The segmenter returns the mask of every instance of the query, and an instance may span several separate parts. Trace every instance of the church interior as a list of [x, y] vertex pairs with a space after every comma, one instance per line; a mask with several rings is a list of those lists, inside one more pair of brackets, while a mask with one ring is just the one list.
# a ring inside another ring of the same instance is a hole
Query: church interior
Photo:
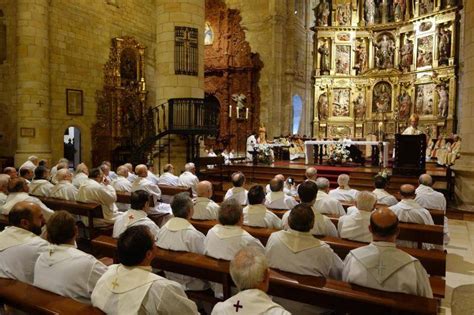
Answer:
[[474, 314], [474, 0], [0, 0], [0, 271], [0, 314], [147, 314], [340, 314]]

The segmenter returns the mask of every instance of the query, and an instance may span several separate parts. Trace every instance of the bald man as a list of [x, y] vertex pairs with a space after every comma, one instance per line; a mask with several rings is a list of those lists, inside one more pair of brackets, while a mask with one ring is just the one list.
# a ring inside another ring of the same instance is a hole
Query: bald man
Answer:
[[13, 178], [17, 178], [18, 177], [18, 173], [16, 169], [13, 167], [6, 167], [5, 169], [4, 167], [3, 173], [7, 174], [9, 177], [13, 179]]
[[0, 174], [0, 206], [1, 206], [6, 202], [8, 191], [8, 183], [10, 179], [10, 177], [6, 174]]
[[240, 205], [244, 206], [248, 204], [248, 201], [247, 196], [248, 192], [244, 187], [245, 182], [246, 180], [245, 176], [242, 172], [238, 171], [240, 172], [236, 172], [231, 175], [231, 179], [233, 186], [232, 188], [228, 189], [224, 197], [224, 200], [231, 199], [235, 199]]
[[11, 226], [6, 227], [0, 234], [0, 278], [4, 278], [15, 279], [26, 283], [33, 284], [34, 278], [34, 267], [37, 259], [41, 253], [47, 251], [49, 243], [45, 240], [39, 237], [45, 222], [41, 208], [36, 204], [29, 202], [18, 202], [9, 213], [9, 223]]
[[[116, 172], [117, 176], [111, 183], [112, 187], [117, 191], [115, 192], [125, 192], [130, 193], [132, 190], [132, 184], [128, 179], [128, 168], [124, 165], [122, 165], [118, 167]], [[130, 209], [130, 204], [128, 203], [116, 203], [119, 210], [120, 211], [126, 211]]]
[[190, 162], [185, 164], [185, 170], [179, 177], [179, 185], [182, 186], [187, 187], [192, 189], [193, 197], [197, 197], [196, 190], [196, 186], [199, 182], [199, 178], [195, 175], [196, 169], [195, 164]]
[[161, 191], [157, 185], [153, 182], [148, 179], [148, 170], [147, 166], [143, 164], [138, 164], [135, 169], [135, 172], [138, 177], [132, 184], [132, 192], [140, 190], [144, 190], [150, 194], [151, 201], [150, 206], [150, 214], [162, 213], [166, 213], [171, 214], [172, 212], [171, 207], [167, 204], [161, 203]]
[[340, 201], [350, 202], [354, 202], [356, 198], [358, 191], [354, 189], [351, 189], [349, 185], [350, 177], [348, 174], [340, 174], [338, 177], [337, 182], [339, 187], [330, 191], [328, 194], [331, 197]]
[[72, 176], [73, 178], [72, 172], [68, 169], [60, 169], [57, 173], [56, 177], [59, 182], [51, 189], [50, 193], [50, 197], [74, 201], [77, 199], [78, 190], [72, 183]]
[[128, 172], [128, 176], [127, 178], [130, 183], [133, 183], [137, 177], [134, 172], [133, 165], [130, 163], [126, 163], [123, 165], [127, 168]]
[[179, 178], [175, 175], [174, 174], [174, 166], [171, 164], [166, 164], [163, 169], [163, 174], [159, 177], [158, 182], [158, 184], [162, 185], [175, 186], [179, 186]]
[[399, 232], [397, 216], [387, 207], [383, 207], [373, 212], [370, 218], [370, 224], [369, 229], [373, 236], [373, 242], [366, 246], [353, 250], [346, 256], [342, 276], [343, 281], [352, 283], [363, 286], [386, 291], [404, 293], [426, 297], [433, 298], [433, 295], [429, 280], [429, 276], [419, 261], [405, 252], [396, 248], [395, 242]]
[[[297, 188], [295, 182], [294, 184], [294, 180], [289, 177], [286, 181], [285, 176], [282, 174], [278, 174], [273, 178], [282, 180], [284, 182], [284, 186], [283, 190], [286, 195], [295, 197], [296, 195], [297, 197]], [[270, 184], [266, 184], [265, 190], [267, 194], [271, 192]]]
[[372, 241], [372, 236], [370, 232], [367, 228], [369, 225], [371, 212], [375, 209], [377, 198], [375, 194], [367, 191], [362, 191], [358, 193], [356, 200], [356, 205], [353, 209], [352, 213], [339, 217], [338, 226], [338, 231], [341, 238], [362, 242], [368, 243]]
[[213, 190], [212, 183], [208, 181], [200, 181], [196, 187], [197, 197], [194, 201], [194, 212], [191, 219], [202, 220], [217, 220], [219, 211], [219, 205], [210, 199], [213, 194]]
[[270, 209], [278, 209], [287, 210], [291, 209], [298, 204], [294, 197], [285, 194], [284, 189], [284, 183], [285, 185], [284, 179], [275, 177], [270, 182], [270, 192], [266, 194], [265, 199], [265, 206]]
[[73, 179], [72, 182], [75, 187], [79, 189], [80, 185], [86, 181], [88, 180], [89, 171], [87, 166], [83, 163], [80, 163], [76, 168], [76, 174], [75, 174]]

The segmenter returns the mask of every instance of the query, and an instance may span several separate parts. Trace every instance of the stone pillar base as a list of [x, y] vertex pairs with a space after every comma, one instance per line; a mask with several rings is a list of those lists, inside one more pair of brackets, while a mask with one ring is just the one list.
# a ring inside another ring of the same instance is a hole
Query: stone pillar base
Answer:
[[457, 202], [463, 209], [467, 210], [472, 209], [470, 210], [474, 211], [474, 156], [469, 153], [461, 153], [461, 157], [452, 168], [454, 172], [455, 176], [455, 197]]

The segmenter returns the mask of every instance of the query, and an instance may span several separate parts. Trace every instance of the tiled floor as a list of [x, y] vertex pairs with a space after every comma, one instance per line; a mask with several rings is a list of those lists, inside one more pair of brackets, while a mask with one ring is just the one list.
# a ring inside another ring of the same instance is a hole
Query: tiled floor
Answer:
[[448, 254], [447, 259], [446, 292], [445, 298], [442, 302], [441, 314], [451, 314], [450, 308], [451, 300], [451, 295], [454, 288], [460, 285], [467, 284], [474, 284], [474, 222], [454, 220], [449, 220], [449, 228], [451, 239], [450, 243], [447, 247]]

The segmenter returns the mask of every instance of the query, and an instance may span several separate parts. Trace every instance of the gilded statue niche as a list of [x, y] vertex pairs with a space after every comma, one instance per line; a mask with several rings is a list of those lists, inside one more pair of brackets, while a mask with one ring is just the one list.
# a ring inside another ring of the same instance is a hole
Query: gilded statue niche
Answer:
[[430, 67], [432, 66], [433, 62], [433, 39], [434, 39], [433, 35], [427, 35], [429, 36], [422, 37], [418, 39], [417, 48], [417, 58], [416, 62], [417, 68]]
[[432, 83], [422, 84], [416, 86], [415, 112], [416, 113], [421, 116], [429, 116], [434, 114], [435, 92], [436, 85]]
[[391, 111], [392, 105], [392, 87], [390, 83], [383, 81], [376, 83], [373, 89], [372, 102], [372, 113], [386, 113]]
[[333, 92], [332, 106], [331, 115], [334, 117], [349, 117], [351, 112], [350, 109], [350, 89], [342, 88], [340, 89], [334, 89]]

